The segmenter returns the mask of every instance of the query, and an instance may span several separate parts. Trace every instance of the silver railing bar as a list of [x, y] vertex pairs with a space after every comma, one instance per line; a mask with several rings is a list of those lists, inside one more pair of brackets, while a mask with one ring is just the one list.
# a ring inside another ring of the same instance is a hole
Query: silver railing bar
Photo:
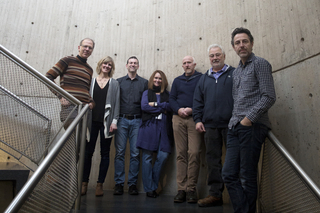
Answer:
[[62, 136], [43, 161], [27, 183], [24, 186], [5, 211], [5, 213], [13, 213], [18, 212], [18, 211], [22, 206], [34, 189], [52, 163], [63, 147], [66, 141], [72, 133], [72, 131], [73, 131], [89, 108], [89, 104], [86, 104], [78, 115], [70, 125]]
[[285, 148], [284, 148], [280, 142], [276, 137], [270, 130], [268, 133], [268, 137], [270, 140], [274, 145], [280, 152], [283, 156], [284, 155], [290, 164], [305, 182], [319, 200], [320, 200], [320, 191], [316, 184], [311, 179], [298, 164]]
[[15, 101], [19, 103], [30, 111], [31, 111], [40, 117], [45, 120], [49, 121], [51, 120], [44, 115], [35, 109], [27, 103], [11, 92], [1, 85], [0, 86], [0, 91], [2, 91], [11, 98]]
[[[79, 210], [80, 209], [81, 201], [81, 194], [82, 182], [84, 166], [85, 155], [86, 141], [86, 137], [87, 121], [87, 117], [88, 113], [84, 116], [81, 132], [84, 134], [81, 134], [80, 141], [81, 142], [79, 146], [80, 146], [78, 168], [78, 195], [75, 201], [75, 205], [74, 206], [75, 210]], [[79, 129], [79, 124], [78, 127]]]
[[24, 69], [29, 73], [38, 79], [45, 84], [45, 85], [61, 94], [65, 97], [72, 103], [76, 105], [81, 105], [82, 103], [77, 99], [73, 96], [57, 85], [42, 74], [36, 70], [28, 64], [15, 55], [7, 49], [0, 44], [0, 50], [5, 56], [9, 58], [19, 66], [23, 69]]

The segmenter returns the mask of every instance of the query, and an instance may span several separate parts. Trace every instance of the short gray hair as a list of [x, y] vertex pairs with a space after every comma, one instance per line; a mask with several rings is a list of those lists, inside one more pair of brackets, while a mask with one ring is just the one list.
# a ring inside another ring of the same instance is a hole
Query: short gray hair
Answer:
[[212, 48], [213, 48], [217, 47], [221, 49], [222, 52], [225, 56], [225, 52], [221, 45], [217, 44], [211, 44], [208, 48], [208, 54], [209, 52]]

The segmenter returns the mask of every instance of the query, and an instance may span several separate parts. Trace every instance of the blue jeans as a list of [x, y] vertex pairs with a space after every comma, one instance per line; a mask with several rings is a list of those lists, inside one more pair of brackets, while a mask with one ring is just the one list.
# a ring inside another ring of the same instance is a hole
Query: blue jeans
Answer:
[[159, 147], [157, 154], [157, 157], [152, 168], [152, 161], [154, 152], [148, 150], [142, 149], [142, 176], [143, 184], [145, 192], [151, 192], [157, 189], [158, 188], [158, 184], [160, 177], [161, 172], [164, 165], [167, 159], [168, 159], [169, 153], [161, 151]]
[[227, 145], [227, 149], [225, 161], [222, 172], [222, 176], [228, 190], [235, 213], [254, 213], [256, 210], [257, 186], [257, 181], [258, 163], [260, 155], [261, 147], [266, 138], [269, 129], [264, 125], [255, 123], [253, 126], [244, 126], [239, 123], [234, 127], [228, 131]]
[[92, 161], [92, 157], [95, 150], [96, 142], [100, 131], [100, 151], [101, 157], [100, 166], [99, 170], [98, 183], [104, 183], [108, 169], [109, 165], [109, 159], [110, 147], [112, 139], [113, 138], [105, 138], [104, 135], [104, 126], [102, 122], [94, 122], [93, 120], [92, 124], [90, 136], [90, 142], [86, 144], [85, 156], [84, 167], [83, 178], [82, 182], [88, 182], [90, 174]]
[[125, 154], [128, 137], [129, 138], [130, 150], [130, 162], [128, 180], [128, 186], [137, 185], [139, 170], [140, 159], [139, 150], [136, 146], [138, 132], [140, 124], [141, 119], [134, 119], [130, 120], [125, 118], [119, 118], [117, 125], [118, 128], [115, 137], [115, 146], [116, 152], [114, 166], [115, 164], [115, 173], [114, 177], [116, 184], [120, 184], [123, 185], [125, 181]]

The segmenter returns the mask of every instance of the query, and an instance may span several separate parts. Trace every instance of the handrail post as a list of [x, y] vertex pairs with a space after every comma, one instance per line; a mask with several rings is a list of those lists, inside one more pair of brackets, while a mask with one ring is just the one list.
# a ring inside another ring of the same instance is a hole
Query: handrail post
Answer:
[[82, 180], [84, 165], [85, 154], [86, 140], [87, 119], [88, 112], [84, 115], [82, 122], [81, 135], [80, 148], [78, 166], [78, 194], [77, 198], [75, 202], [75, 210], [79, 210], [80, 209], [81, 199], [81, 194]]
[[7, 213], [18, 212], [19, 210], [27, 199], [43, 176], [63, 147], [65, 143], [65, 141], [69, 138], [76, 126], [80, 121], [81, 117], [85, 117], [84, 121], [85, 120], [86, 120], [87, 111], [89, 107], [87, 104], [70, 125], [62, 136], [43, 161], [35, 172], [24, 186], [16, 196], [9, 206], [7, 208], [4, 213]]

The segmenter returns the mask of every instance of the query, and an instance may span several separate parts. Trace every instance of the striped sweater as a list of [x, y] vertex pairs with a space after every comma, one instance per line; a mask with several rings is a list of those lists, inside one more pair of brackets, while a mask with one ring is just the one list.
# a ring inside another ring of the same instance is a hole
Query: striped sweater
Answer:
[[[60, 87], [72, 95], [80, 101], [86, 103], [94, 102], [92, 98], [89, 93], [93, 71], [93, 69], [85, 62], [86, 61], [78, 56], [76, 57], [70, 56], [61, 59], [46, 73], [46, 77], [53, 81], [60, 75]], [[59, 99], [62, 97], [58, 95]]]

